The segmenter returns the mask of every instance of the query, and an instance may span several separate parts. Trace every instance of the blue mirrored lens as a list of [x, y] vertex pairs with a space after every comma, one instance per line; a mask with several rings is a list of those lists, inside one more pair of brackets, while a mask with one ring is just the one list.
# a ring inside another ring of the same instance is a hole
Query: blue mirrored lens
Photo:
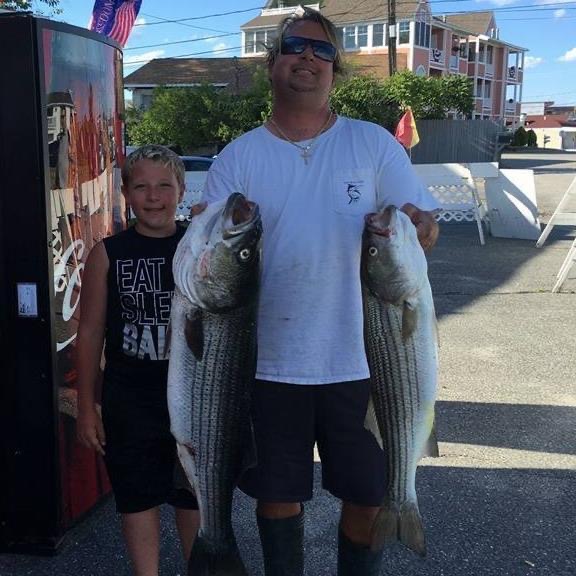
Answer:
[[336, 49], [331, 43], [321, 40], [317, 40], [295, 36], [290, 36], [283, 39], [281, 45], [281, 53], [289, 55], [292, 54], [300, 54], [304, 52], [308, 46], [311, 46], [314, 55], [323, 60], [330, 62], [334, 62], [336, 55]]

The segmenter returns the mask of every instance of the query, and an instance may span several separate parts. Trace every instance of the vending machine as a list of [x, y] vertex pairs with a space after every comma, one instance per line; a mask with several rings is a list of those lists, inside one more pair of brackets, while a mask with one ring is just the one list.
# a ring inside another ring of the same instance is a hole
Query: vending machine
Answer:
[[123, 157], [123, 102], [122, 57], [120, 46], [102, 36], [77, 27], [35, 17], [26, 13], [1, 13], [0, 18], [0, 317], [0, 548], [14, 550], [55, 551], [67, 530], [105, 497], [110, 489], [101, 457], [76, 443], [77, 390], [76, 343], [82, 274], [87, 255], [95, 243], [125, 227], [125, 209], [120, 192], [119, 166]]

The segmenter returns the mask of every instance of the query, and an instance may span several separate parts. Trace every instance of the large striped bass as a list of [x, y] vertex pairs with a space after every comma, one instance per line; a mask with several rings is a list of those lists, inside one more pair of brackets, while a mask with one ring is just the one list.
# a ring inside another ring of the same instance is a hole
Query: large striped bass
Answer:
[[227, 200], [211, 204], [200, 214], [194, 217], [177, 248], [173, 263], [175, 286], [171, 315], [171, 346], [168, 379], [168, 402], [172, 432], [176, 440], [180, 460], [197, 497], [200, 514], [200, 528], [189, 559], [188, 571], [195, 576], [243, 576], [247, 573], [239, 553], [231, 522], [232, 497], [237, 481], [243, 470], [255, 463], [250, 411], [251, 390], [256, 368], [256, 319], [259, 277], [261, 222], [257, 205], [247, 202], [242, 194], [232, 194]]
[[417, 553], [424, 555], [426, 550], [424, 531], [418, 505], [415, 482], [418, 461], [425, 452], [432, 456], [437, 449], [435, 438], [430, 438], [433, 427], [438, 365], [436, 322], [432, 294], [427, 274], [426, 258], [417, 238], [416, 229], [407, 215], [390, 205], [380, 212], [366, 216], [362, 247], [361, 276], [363, 295], [365, 344], [371, 377], [371, 399], [367, 414], [366, 427], [372, 430], [383, 446], [388, 463], [387, 491], [372, 530], [373, 548], [379, 548], [389, 541], [399, 540]]

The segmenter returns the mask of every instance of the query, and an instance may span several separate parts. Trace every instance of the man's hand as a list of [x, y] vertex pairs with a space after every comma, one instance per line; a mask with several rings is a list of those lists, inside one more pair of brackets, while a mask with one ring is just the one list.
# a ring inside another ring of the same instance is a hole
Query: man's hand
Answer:
[[412, 204], [407, 203], [400, 209], [409, 216], [413, 224], [416, 226], [418, 238], [421, 245], [424, 250], [429, 250], [435, 245], [439, 234], [439, 226], [431, 212], [421, 210]]

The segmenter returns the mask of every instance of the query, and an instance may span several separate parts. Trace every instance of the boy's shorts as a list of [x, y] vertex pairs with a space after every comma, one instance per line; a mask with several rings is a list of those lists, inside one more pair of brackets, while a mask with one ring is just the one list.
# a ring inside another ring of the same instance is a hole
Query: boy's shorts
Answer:
[[195, 510], [199, 507], [192, 491], [181, 488], [184, 474], [177, 457], [175, 441], [170, 430], [165, 386], [150, 387], [124, 386], [110, 383], [103, 388], [102, 413], [106, 437], [105, 462], [116, 500], [116, 508], [119, 513], [134, 513], [144, 511], [166, 503], [178, 508]]
[[317, 385], [300, 385], [263, 381], [255, 381], [252, 411], [259, 465], [243, 473], [239, 486], [243, 492], [263, 502], [303, 502], [313, 498], [314, 445], [317, 441], [322, 467], [322, 484], [324, 489], [343, 501], [362, 506], [379, 506], [384, 498], [387, 478], [385, 456], [371, 432], [364, 428], [369, 392], [369, 380]]

